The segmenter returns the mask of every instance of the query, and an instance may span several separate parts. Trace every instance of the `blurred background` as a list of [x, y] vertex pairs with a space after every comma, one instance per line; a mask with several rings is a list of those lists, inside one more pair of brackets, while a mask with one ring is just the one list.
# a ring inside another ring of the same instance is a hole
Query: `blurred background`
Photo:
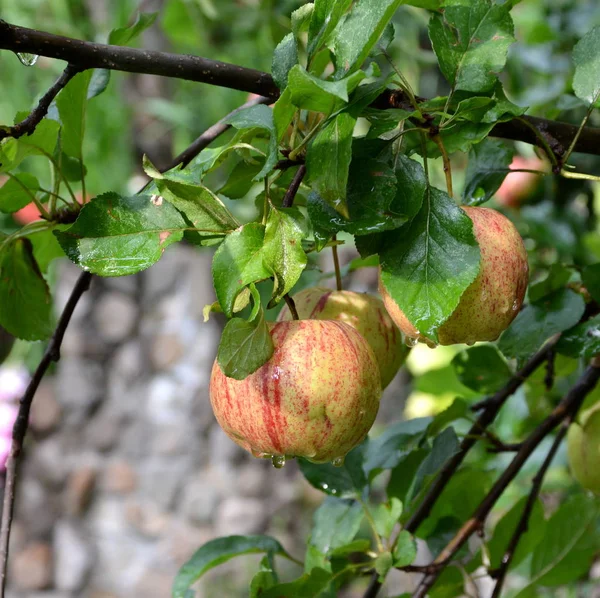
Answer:
[[[168, 596], [176, 571], [202, 543], [221, 535], [259, 533], [275, 535], [293, 555], [303, 552], [313, 511], [323, 497], [303, 480], [292, 460], [281, 471], [244, 453], [224, 435], [213, 417], [208, 398], [208, 382], [223, 322], [218, 315], [203, 323], [202, 308], [214, 301], [210, 272], [212, 252], [180, 244], [169, 248], [160, 262], [144, 273], [119, 279], [96, 279], [77, 309], [63, 345], [61, 361], [43, 383], [34, 402], [29, 436], [21, 465], [10, 561], [10, 596], [14, 598], [111, 598]], [[159, 13], [155, 22], [135, 43], [142, 48], [199, 55], [269, 71], [273, 48], [289, 30], [289, 14], [305, 2], [291, 0], [0, 0], [0, 16], [8, 22], [77, 38], [105, 42], [111, 29], [131, 24], [138, 11]], [[244, 93], [183, 81], [113, 72], [107, 90], [89, 103], [84, 153], [89, 197], [108, 191], [135, 193], [146, 180], [140, 165], [144, 153], [160, 168], [204, 130], [247, 99]], [[517, 43], [512, 46], [504, 82], [510, 99], [540, 116], [579, 123], [586, 109], [568, 93], [572, 72], [570, 53], [576, 40], [600, 21], [600, 6], [593, 0], [524, 0], [514, 9]], [[543, 278], [558, 260], [576, 264], [600, 259], [595, 217], [599, 188], [586, 181], [558, 181], [517, 172], [508, 176], [493, 202], [517, 223], [535, 257], [532, 276]], [[392, 421], [432, 414], [446, 408], [457, 395], [470, 399], [476, 394], [461, 384], [450, 361], [459, 349], [418, 347], [386, 392], [373, 434]], [[447, 92], [427, 38], [427, 12], [402, 6], [395, 17], [396, 39], [390, 51], [394, 62], [421, 96], [433, 97]], [[41, 58], [29, 69], [8, 51], [0, 53], [0, 124], [12, 123], [17, 112], [31, 108], [61, 72], [64, 63]], [[17, 402], [44, 349], [42, 344], [17, 341], [0, 370], [0, 461], [4, 461]], [[204, 577], [197, 596], [244, 596], [258, 560], [248, 556], [225, 565]], [[548, 399], [525, 387], [511, 410], [503, 412], [497, 428], [510, 434], [522, 430], [524, 418]], [[60, 313], [79, 271], [64, 258], [53, 262], [47, 274], [57, 296], [56, 313]], [[317, 284], [334, 287], [330, 253], [314, 257], [298, 288]], [[376, 292], [376, 270], [345, 268], [344, 288]], [[243, 222], [256, 217], [254, 198], [261, 189], [251, 189], [245, 197], [227, 204]], [[14, 216], [0, 214], [0, 229], [7, 233], [38, 216], [29, 206]], [[546, 169], [531, 147], [517, 144], [517, 168]], [[566, 482], [565, 456], [560, 453], [548, 483], [559, 490]], [[572, 161], [588, 173], [600, 174], [599, 160], [575, 155]], [[342, 238], [341, 265], [348, 266], [357, 255], [350, 237]], [[23, 166], [43, 180], [48, 175], [46, 163], [31, 156]], [[464, 176], [467, 156], [454, 156], [453, 171], [458, 189]], [[399, 573], [389, 581], [392, 593], [411, 589]], [[227, 164], [211, 183], [216, 190], [227, 180]], [[443, 188], [442, 168], [434, 168], [434, 183]], [[510, 489], [503, 501], [509, 506], [519, 490]], [[343, 595], [360, 596], [361, 583]], [[535, 458], [523, 472], [526, 477], [536, 465]], [[9, 350], [10, 340], [0, 338], [0, 347]], [[497, 466], [506, 456], [488, 456]], [[382, 70], [391, 67], [381, 58]]]

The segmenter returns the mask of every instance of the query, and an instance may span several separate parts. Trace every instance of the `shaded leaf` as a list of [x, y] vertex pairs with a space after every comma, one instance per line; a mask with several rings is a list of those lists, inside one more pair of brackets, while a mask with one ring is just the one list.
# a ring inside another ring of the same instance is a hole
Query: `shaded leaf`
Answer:
[[573, 88], [575, 95], [589, 104], [596, 104], [600, 95], [600, 27], [596, 27], [584, 35], [582, 39], [577, 43], [573, 51], [573, 60], [575, 67], [575, 72], [573, 80]]
[[353, 0], [315, 0], [308, 31], [308, 56], [309, 62], [322, 45], [326, 43], [329, 37], [350, 5]]
[[411, 564], [416, 557], [417, 551], [416, 543], [412, 535], [408, 531], [404, 530], [400, 532], [393, 554], [394, 562], [394, 567], [403, 567]]
[[293, 33], [288, 33], [276, 47], [274, 51], [271, 71], [274, 81], [280, 89], [284, 89], [287, 85], [288, 81], [288, 73], [298, 62], [298, 54], [296, 40]]
[[56, 99], [56, 103], [62, 124], [61, 137], [62, 148], [65, 153], [76, 158], [81, 158], [83, 140], [85, 131], [85, 119], [88, 97], [88, 89], [92, 75], [92, 71], [88, 70], [75, 75], [58, 95]]
[[482, 394], [492, 394], [496, 392], [506, 384], [512, 376], [510, 368], [497, 349], [491, 345], [482, 345], [471, 347], [457, 354], [452, 360], [452, 364], [462, 384]]
[[39, 183], [37, 179], [34, 175], [26, 173], [19, 173], [8, 179], [0, 188], [0, 211], [7, 213], [12, 213], [19, 210], [32, 201], [32, 193], [34, 196], [39, 188]]
[[310, 543], [326, 556], [336, 549], [346, 546], [352, 541], [359, 530], [364, 514], [362, 507], [357, 501], [336, 498], [328, 495], [314, 514]]
[[593, 318], [585, 322], [579, 324], [565, 331], [561, 337], [555, 349], [560, 353], [575, 358], [579, 358], [590, 359], [600, 353], [600, 316], [598, 315]]
[[278, 584], [267, 590], [261, 596], [261, 598], [279, 598], [287, 596], [292, 596], [295, 598], [313, 598], [320, 595], [320, 593], [328, 587], [332, 578], [332, 574], [324, 569], [315, 566], [309, 573], [306, 573], [296, 580], [292, 582]]
[[131, 25], [127, 27], [113, 29], [110, 33], [108, 39], [108, 44], [115, 45], [124, 46], [137, 37], [145, 30], [153, 24], [159, 13], [144, 13], [142, 12], [137, 14], [135, 22]]
[[527, 305], [502, 335], [498, 344], [500, 351], [508, 358], [516, 358], [520, 367], [531, 355], [537, 351], [548, 338], [573, 326], [579, 321], [584, 312], [585, 306], [583, 297], [568, 289], [562, 289], [546, 297], [538, 303]]
[[52, 334], [53, 328], [52, 302], [48, 286], [40, 271], [34, 258], [32, 244], [28, 239], [23, 238], [4, 244], [0, 249], [0, 325], [13, 336], [29, 341], [46, 339]]

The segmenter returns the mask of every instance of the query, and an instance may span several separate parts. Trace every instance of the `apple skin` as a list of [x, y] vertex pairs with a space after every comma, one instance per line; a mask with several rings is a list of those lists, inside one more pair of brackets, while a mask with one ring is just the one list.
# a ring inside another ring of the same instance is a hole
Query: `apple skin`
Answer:
[[582, 413], [578, 420], [570, 425], [567, 435], [568, 458], [572, 474], [582, 486], [600, 496], [600, 404], [596, 406]]
[[[357, 330], [370, 344], [380, 369], [382, 388], [386, 388], [406, 359], [409, 349], [404, 343], [403, 335], [389, 316], [381, 299], [373, 295], [344, 290], [340, 291], [322, 287], [312, 287], [297, 293], [293, 298], [300, 319], [336, 320], [344, 322]], [[292, 317], [288, 307], [284, 306], [276, 320], [281, 321], [290, 321]]]
[[225, 376], [216, 360], [213, 367], [210, 384], [210, 398], [214, 413], [223, 430], [232, 440], [258, 458], [304, 457], [316, 463], [332, 461], [343, 457], [365, 438], [375, 419], [381, 395], [380, 374], [373, 352], [365, 339], [349, 325], [335, 321], [301, 320], [273, 324], [271, 332], [275, 350], [270, 360], [252, 374], [240, 381]]
[[[522, 305], [528, 281], [528, 270], [527, 253], [521, 237], [511, 221], [499, 212], [490, 208], [461, 206], [473, 223], [473, 230], [480, 247], [481, 255], [480, 271], [474, 281], [464, 292], [455, 310], [446, 322], [441, 325], [438, 331], [438, 341], [442, 346], [460, 343], [473, 344], [479, 341], [494, 341], [510, 324], [518, 313]], [[422, 342], [432, 341], [419, 333], [388, 293], [380, 279], [380, 289], [386, 309], [398, 327], [408, 338], [417, 339]]]
[[[519, 208], [534, 192], [542, 179], [542, 175], [529, 172], [514, 172], [508, 174], [497, 191], [496, 196], [500, 205], [512, 208]], [[536, 157], [523, 157], [518, 155], [514, 157], [510, 167], [513, 170], [523, 169], [544, 171], [546, 167], [543, 161]]]

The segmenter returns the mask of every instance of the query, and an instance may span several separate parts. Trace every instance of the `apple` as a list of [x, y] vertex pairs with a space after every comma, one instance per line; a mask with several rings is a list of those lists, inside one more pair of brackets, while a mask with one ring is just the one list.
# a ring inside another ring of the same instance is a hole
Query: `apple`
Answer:
[[[541, 180], [542, 175], [529, 172], [514, 172], [507, 175], [496, 193], [496, 196], [500, 204], [506, 207], [517, 208], [533, 193]], [[545, 170], [545, 163], [537, 157], [529, 157], [515, 156], [510, 166], [512, 170], [526, 169], [529, 170]]]
[[[301, 319], [335, 320], [345, 322], [357, 330], [370, 344], [380, 369], [382, 389], [387, 387], [407, 357], [409, 349], [404, 343], [403, 335], [389, 316], [381, 299], [373, 295], [344, 290], [340, 291], [322, 287], [314, 287], [303, 290], [293, 297], [298, 314]], [[287, 306], [283, 307], [278, 317], [278, 321], [287, 321], [293, 319]]]
[[[527, 253], [521, 237], [512, 222], [502, 214], [490, 208], [461, 206], [472, 221], [474, 233], [480, 247], [481, 255], [480, 270], [474, 281], [464, 292], [455, 310], [438, 330], [438, 341], [442, 346], [460, 343], [473, 344], [478, 341], [494, 341], [510, 324], [518, 313], [522, 305], [528, 281], [528, 270]], [[420, 334], [386, 290], [380, 276], [380, 288], [387, 311], [400, 329], [408, 338], [431, 344], [432, 340]]]
[[600, 403], [582, 413], [576, 422], [570, 425], [567, 435], [568, 459], [572, 473], [582, 486], [600, 496]]
[[210, 385], [210, 398], [215, 416], [226, 434], [235, 442], [256, 457], [272, 459], [275, 466], [282, 466], [287, 457], [304, 457], [314, 462], [333, 462], [338, 465], [345, 455], [365, 438], [375, 419], [381, 395], [380, 373], [373, 352], [366, 340], [351, 326], [339, 321], [301, 320], [275, 323], [271, 330], [275, 353], [264, 365], [241, 381], [225, 376], [216, 360], [212, 370]]

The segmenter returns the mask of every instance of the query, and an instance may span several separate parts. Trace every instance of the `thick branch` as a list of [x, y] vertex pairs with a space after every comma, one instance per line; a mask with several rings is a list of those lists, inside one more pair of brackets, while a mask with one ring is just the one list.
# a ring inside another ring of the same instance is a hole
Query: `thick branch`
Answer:
[[298, 169], [294, 176], [290, 185], [288, 188], [282, 201], [282, 207], [287, 208], [292, 207], [295, 197], [299, 189], [301, 183], [306, 173], [306, 166], [303, 164], [301, 164]]
[[0, 49], [39, 55], [66, 61], [83, 69], [98, 68], [170, 77], [206, 83], [275, 98], [279, 95], [279, 91], [270, 75], [263, 72], [201, 57], [138, 49], [88, 42], [13, 25], [0, 20]]
[[4, 598], [10, 531], [13, 513], [15, 494], [16, 468], [28, 427], [30, 409], [35, 394], [39, 385], [51, 363], [60, 360], [60, 349], [64, 335], [76, 306], [81, 296], [89, 287], [91, 279], [91, 273], [83, 272], [79, 278], [64, 309], [56, 329], [36, 370], [21, 400], [17, 417], [13, 427], [11, 447], [6, 466], [6, 481], [0, 530], [0, 598]]
[[37, 106], [23, 121], [5, 129], [0, 128], [0, 140], [9, 137], [18, 138], [24, 135], [30, 135], [41, 121], [47, 113], [51, 103], [57, 95], [77, 73], [83, 70], [69, 63], [56, 82], [48, 90], [40, 100]]
[[[66, 61], [82, 69], [97, 68], [156, 75], [200, 82], [253, 93], [274, 99], [279, 96], [279, 91], [270, 74], [256, 70], [200, 57], [122, 47], [83, 41], [17, 26], [0, 20], [0, 49], [30, 53]], [[528, 123], [537, 129], [554, 152], [560, 155], [567, 150], [579, 127], [566, 123], [526, 116], [496, 125], [491, 132], [492, 136], [521, 141], [536, 145], [539, 141]], [[600, 155], [600, 128], [585, 127], [575, 146], [574, 151], [596, 155]], [[401, 91], [387, 90], [372, 105], [382, 109], [411, 106], [407, 99]]]
[[[433, 563], [440, 564], [447, 564], [471, 536], [475, 532], [481, 529], [489, 513], [506, 488], [516, 476], [530, 456], [546, 436], [559, 424], [568, 417], [572, 417], [577, 411], [587, 395], [596, 385], [600, 377], [600, 364], [593, 362], [566, 396], [544, 421], [537, 427], [523, 443], [522, 447], [518, 452], [471, 517], [461, 528], [454, 537], [440, 553]], [[413, 595], [413, 598], [424, 598], [441, 573], [441, 568], [425, 578]]]
[[570, 419], [566, 419], [561, 427], [541, 467], [533, 479], [532, 487], [519, 521], [506, 549], [500, 567], [493, 573], [497, 580], [492, 596], [492, 598], [499, 598], [505, 578], [520, 540], [527, 530], [530, 517], [541, 489], [545, 475], [550, 466], [555, 455], [567, 432]]

